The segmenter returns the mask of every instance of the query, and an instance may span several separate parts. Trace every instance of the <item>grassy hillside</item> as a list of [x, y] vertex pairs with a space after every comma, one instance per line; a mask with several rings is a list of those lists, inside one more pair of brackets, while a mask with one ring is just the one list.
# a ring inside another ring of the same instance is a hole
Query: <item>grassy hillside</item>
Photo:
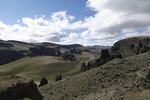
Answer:
[[59, 57], [63, 56], [67, 53], [70, 53], [76, 55], [86, 52], [90, 53], [88, 54], [100, 53], [98, 52], [97, 52], [81, 45], [77, 44], [66, 45], [62, 45], [51, 43], [45, 43], [47, 42], [41, 43], [27, 43], [19, 41], [2, 41], [1, 39], [0, 44], [0, 65], [8, 64], [9, 63], [17, 60], [24, 57], [33, 56], [59, 56]]
[[[23, 81], [27, 79], [34, 79], [37, 83], [42, 77], [46, 77], [51, 81], [46, 85], [38, 88], [44, 97], [44, 100], [149, 100], [150, 98], [149, 94], [150, 92], [150, 51], [149, 53], [150, 47], [150, 37], [134, 38], [136, 37], [122, 40], [114, 44], [115, 45], [109, 49], [111, 50], [102, 50], [101, 55], [98, 59], [94, 59], [100, 55], [96, 52], [92, 52], [88, 50], [83, 51], [82, 54], [75, 53], [77, 61], [72, 62], [63, 60], [61, 56], [43, 56], [29, 57], [27, 56], [11, 63], [0, 66], [0, 88], [2, 84], [7, 87], [7, 83], [18, 83], [18, 81]], [[99, 63], [89, 63], [91, 69], [80, 74], [80, 69], [82, 62], [87, 62], [91, 60]], [[53, 81], [58, 73], [63, 75], [63, 79], [59, 81]], [[106, 59], [108, 54], [110, 58], [105, 62], [101, 64], [100, 62], [105, 61], [105, 57]], [[103, 52], [105, 51], [111, 51], [109, 52]], [[66, 50], [66, 45], [65, 48]]]
[[115, 59], [99, 67], [72, 77], [67, 78], [58, 82], [53, 82], [45, 86], [40, 88], [41, 93], [45, 96], [44, 100], [149, 100], [149, 94], [150, 88], [149, 90], [150, 85], [149, 80], [141, 77], [141, 75], [137, 74], [143, 71], [143, 69], [148, 70], [150, 65], [150, 53], [148, 52], [142, 54], [120, 59]]
[[58, 74], [62, 74], [64, 78], [65, 77], [74, 75], [80, 72], [81, 63], [84, 61], [89, 60], [94, 58], [94, 55], [88, 53], [84, 53], [81, 55], [77, 55], [77, 61], [74, 62], [68, 61], [63, 60], [61, 57], [47, 56], [28, 57], [25, 57], [16, 61], [12, 62], [8, 64], [2, 65], [0, 67], [0, 72], [1, 76], [8, 76], [15, 75], [23, 77], [30, 79], [39, 80], [43, 77], [47, 77], [50, 80], [54, 80], [56, 75]]
[[72, 62], [74, 63], [70, 62], [67, 62], [62, 60], [61, 58], [49, 56], [40, 56], [38, 57], [26, 57], [11, 63], [1, 66], [0, 67], [0, 72], [4, 74], [2, 75], [17, 75], [28, 78], [32, 78], [38, 80], [42, 78], [43, 77], [48, 77], [50, 79], [54, 79], [55, 76], [60, 73], [61, 74], [65, 75], [68, 74], [72, 74], [71, 71], [74, 70], [77, 72], [78, 72], [78, 68], [80, 64], [78, 63]]

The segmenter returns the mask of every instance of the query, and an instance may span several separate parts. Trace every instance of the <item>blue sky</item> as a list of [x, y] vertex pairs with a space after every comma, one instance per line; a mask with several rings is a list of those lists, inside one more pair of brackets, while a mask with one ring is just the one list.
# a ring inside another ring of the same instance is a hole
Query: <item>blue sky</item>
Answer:
[[62, 44], [72, 44], [93, 45], [112, 45], [118, 40], [130, 37], [137, 36], [144, 36], [150, 35], [150, 0], [93, 0], [0, 0], [0, 39], [7, 40], [15, 40], [29, 42], [50, 42]]
[[10, 24], [16, 23], [17, 20], [22, 18], [23, 17], [32, 17], [39, 16], [43, 15], [48, 16], [53, 12], [62, 11], [67, 11], [67, 13], [71, 15], [76, 17], [76, 20], [79, 20], [89, 16], [92, 16], [95, 12], [86, 7], [86, 4], [87, 0], [0, 0], [0, 19], [4, 22]]

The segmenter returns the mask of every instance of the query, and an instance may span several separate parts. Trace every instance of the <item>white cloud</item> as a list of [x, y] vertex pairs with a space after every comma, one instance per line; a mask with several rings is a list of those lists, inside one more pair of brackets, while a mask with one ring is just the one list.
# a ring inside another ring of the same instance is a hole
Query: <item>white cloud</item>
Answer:
[[74, 44], [79, 43], [80, 39], [80, 37], [78, 33], [72, 33], [68, 34], [68, 36], [60, 38], [62, 39], [60, 40], [64, 42], [62, 43], [69, 44]]
[[77, 27], [77, 23], [72, 24], [71, 22], [74, 18], [73, 16], [67, 15], [66, 11], [61, 11], [52, 14], [49, 19], [45, 19], [42, 17], [37, 18], [33, 18], [25, 17], [18, 21], [20, 23], [12, 25], [8, 25], [2, 22], [0, 22], [0, 38], [6, 40], [11, 40], [9, 39], [24, 41], [30, 42], [37, 41], [37, 42], [50, 41], [52, 42], [59, 41], [60, 38], [66, 34], [63, 30], [68, 29], [74, 29], [74, 27]]
[[[18, 21], [18, 23], [13, 25], [8, 25], [0, 21], [0, 39], [11, 40], [9, 39], [21, 40], [19, 41], [38, 42], [47, 41], [52, 42], [69, 44], [72, 43], [78, 43], [86, 45], [92, 45], [96, 44], [103, 45], [110, 45], [120, 39], [121, 39], [133, 36], [150, 35], [150, 28], [149, 30], [150, 24], [150, 0], [87, 0], [87, 7], [96, 12], [95, 15], [91, 16], [88, 17], [83, 20], [75, 21], [75, 16], [68, 15], [66, 11], [54, 12], [56, 13], [51, 14], [49, 18], [42, 17], [38, 17], [34, 18], [25, 17]], [[68, 30], [70, 31], [65, 31]]]
[[[108, 37], [110, 41], [111, 40], [117, 41], [117, 40], [128, 37], [133, 36], [149, 35], [150, 33], [146, 31], [147, 29], [150, 25], [150, 2], [149, 0], [88, 0], [87, 2], [87, 6], [93, 10], [97, 12], [96, 13], [94, 16], [87, 18], [83, 23], [83, 25], [86, 29], [87, 27], [88, 32], [86, 32], [87, 36], [91, 36], [100, 43], [102, 38], [105, 42], [105, 44], [109, 44], [108, 41]], [[129, 30], [127, 29], [133, 30], [135, 31], [130, 32], [126, 32], [125, 34], [124, 30]], [[146, 30], [142, 32], [141, 32], [137, 30], [142, 28]], [[84, 36], [86, 36], [85, 34], [84, 32]], [[88, 38], [90, 39], [91, 37], [90, 37]], [[100, 38], [99, 39], [99, 40], [96, 39]], [[90, 34], [92, 35], [89, 35]]]

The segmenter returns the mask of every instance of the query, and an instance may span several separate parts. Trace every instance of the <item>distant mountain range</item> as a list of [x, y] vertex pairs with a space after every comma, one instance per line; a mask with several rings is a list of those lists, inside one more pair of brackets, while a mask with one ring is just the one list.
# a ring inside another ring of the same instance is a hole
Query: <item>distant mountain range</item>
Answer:
[[[150, 39], [149, 35], [144, 37], [134, 37], [121, 40], [115, 43], [112, 47], [98, 46], [87, 47], [80, 45], [76, 44], [70, 45], [61, 45], [50, 43], [37, 43], [35, 44], [16, 41], [0, 41], [0, 61], [3, 61], [3, 65], [0, 65], [0, 100], [7, 100], [3, 98], [13, 97], [9, 99], [20, 97], [20, 93], [26, 96], [37, 97], [37, 91], [40, 96], [40, 98], [42, 94], [43, 98], [38, 100], [149, 100], [150, 98], [150, 51]], [[38, 86], [40, 80], [46, 77], [49, 82], [48, 84], [40, 87], [34, 86], [35, 82]], [[66, 60], [61, 57], [67, 54], [71, 57], [75, 57], [77, 60], [70, 61]], [[57, 76], [61, 76], [62, 78], [56, 81]], [[36, 81], [32, 81], [28, 82], [30, 78]], [[9, 61], [7, 64], [4, 64], [4, 61]], [[26, 92], [30, 94], [26, 95]], [[15, 87], [15, 92], [13, 91]], [[36, 91], [31, 91], [35, 89]], [[16, 61], [11, 61], [14, 60], [16, 59]]]
[[61, 56], [65, 53], [76, 53], [74, 54], [85, 51], [87, 52], [91, 52], [95, 53], [100, 52], [101, 49], [109, 48], [110, 47], [100, 46], [92, 46], [86, 47], [78, 44], [66, 45], [62, 45], [51, 43], [46, 42], [40, 43], [29, 43], [18, 41], [11, 40], [7, 41], [0, 40], [0, 64], [5, 64], [16, 60], [26, 56]]
[[112, 46], [106, 46], [98, 45], [94, 45], [92, 46], [87, 46], [87, 48], [91, 50], [96, 52], [100, 52], [102, 49], [108, 49]]

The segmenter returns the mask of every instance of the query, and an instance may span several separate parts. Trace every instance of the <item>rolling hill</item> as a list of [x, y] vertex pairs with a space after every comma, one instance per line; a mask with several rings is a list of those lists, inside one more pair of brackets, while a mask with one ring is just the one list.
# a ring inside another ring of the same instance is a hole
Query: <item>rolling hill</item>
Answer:
[[[2, 85], [8, 82], [15, 82], [16, 79], [20, 81], [28, 79], [33, 79], [37, 82], [43, 77], [48, 77], [49, 81], [47, 85], [39, 87], [38, 89], [42, 96], [43, 96], [43, 100], [149, 100], [150, 98], [149, 94], [150, 92], [150, 51], [149, 53], [150, 47], [150, 37], [134, 37], [121, 40], [117, 42], [110, 48], [106, 50], [102, 50], [99, 58], [99, 53], [94, 52], [89, 49], [82, 49], [82, 53], [78, 52], [79, 49], [69, 51], [68, 47], [63, 48], [63, 50], [68, 52], [74, 54], [77, 60], [73, 61], [64, 60], [61, 56], [47, 56], [43, 55], [37, 56], [25, 56], [15, 61], [0, 66], [0, 72], [1, 76], [0, 79], [3, 83]], [[81, 72], [81, 65], [84, 61], [88, 63], [88, 70]], [[57, 81], [53, 81], [57, 74], [63, 74], [63, 79]], [[74, 47], [76, 48], [79, 46], [77, 45]], [[15, 78], [19, 76], [21, 78]]]
[[47, 42], [41, 43], [28, 43], [17, 41], [2, 41], [1, 39], [0, 44], [0, 65], [6, 64], [14, 61], [24, 57], [28, 57], [45, 56], [49, 56], [62, 57], [64, 54], [69, 53], [76, 55], [83, 53], [81, 52], [86, 52], [92, 54], [97, 53], [97, 52], [90, 49], [84, 46], [76, 44], [68, 45], [62, 45], [51, 43], [45, 43]]
[[[45, 77], [48, 78], [49, 81], [53, 81], [58, 74], [62, 74], [63, 76], [63, 78], [74, 75], [80, 73], [81, 66], [82, 62], [88, 61], [92, 59], [94, 59], [99, 56], [96, 52], [94, 52], [87, 48], [81, 45], [76, 44], [70, 45], [61, 45], [50, 43], [28, 43], [17, 41], [2, 41], [1, 39], [0, 44], [0, 73], [1, 77], [12, 76], [17, 76], [22, 77], [28, 79], [33, 79], [37, 81], [38, 82], [41, 78]], [[76, 56], [76, 61], [72, 61], [64, 60], [62, 56], [68, 53]], [[59, 56], [58, 54], [59, 52]]]
[[65, 77], [75, 75], [75, 74], [80, 73], [80, 69], [82, 62], [87, 61], [85, 60], [90, 60], [92, 57], [92, 55], [94, 60], [94, 55], [85, 53], [87, 54], [77, 55], [77, 61], [72, 62], [70, 61], [66, 61], [62, 59], [64, 58], [52, 56], [45, 56], [29, 57], [25, 57], [10, 63], [3, 65], [0, 66], [0, 72], [1, 76], [8, 76], [15, 75], [27, 78], [28, 79], [33, 79], [39, 81], [42, 77], [46, 77], [50, 80], [55, 80], [56, 75], [58, 74], [62, 74], [64, 78]]
[[[150, 61], [149, 42], [150, 38], [148, 37], [136, 37], [127, 39], [117, 42], [111, 49], [111, 54], [114, 58], [108, 61], [104, 64], [85, 72], [79, 74], [74, 76], [72, 76], [57, 82], [53, 82], [47, 85], [40, 88], [40, 90], [43, 96], [44, 96], [44, 100], [149, 100], [150, 98], [149, 94], [150, 92]], [[133, 44], [136, 46], [132, 47], [132, 45]], [[116, 55], [118, 51], [119, 55]], [[124, 50], [121, 49], [124, 48]]]
[[150, 62], [149, 64], [150, 58], [150, 52], [138, 55], [137, 55], [123, 59], [115, 59], [111, 61], [110, 61], [103, 65], [96, 68], [80, 74], [62, 80], [58, 82], [54, 82], [40, 88], [41, 93], [45, 96], [44, 100], [149, 100], [145, 98], [150, 98], [148, 94], [150, 93], [149, 86], [149, 80], [139, 75], [138, 73], [142, 72], [145, 68], [145, 70], [149, 70]]

